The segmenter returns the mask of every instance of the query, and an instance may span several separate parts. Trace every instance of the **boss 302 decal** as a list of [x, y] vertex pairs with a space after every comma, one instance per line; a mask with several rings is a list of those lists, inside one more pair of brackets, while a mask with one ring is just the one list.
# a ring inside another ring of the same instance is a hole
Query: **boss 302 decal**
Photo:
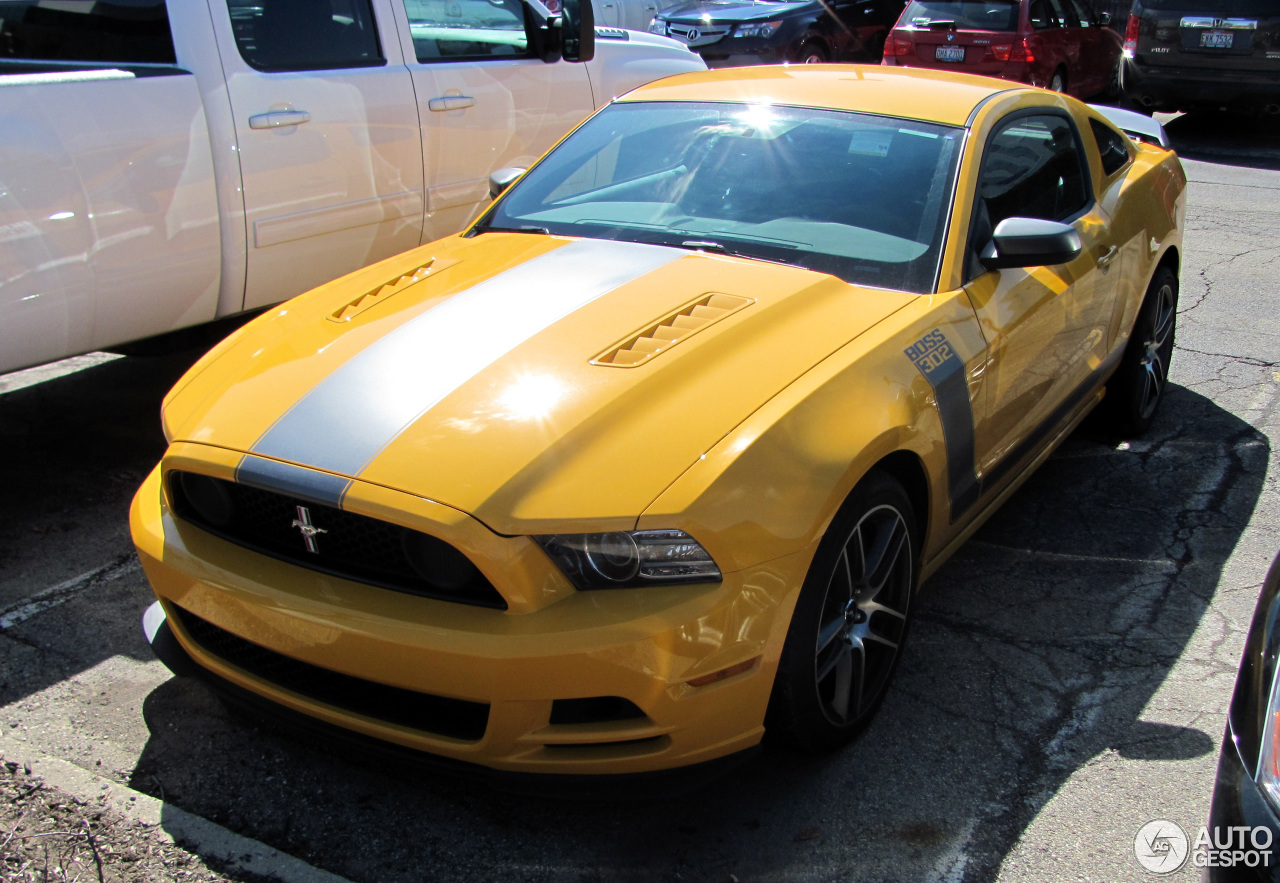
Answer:
[[974, 419], [963, 362], [940, 329], [934, 329], [904, 351], [932, 387], [940, 414], [948, 465], [948, 489], [950, 501], [950, 518], [953, 523], [978, 499], [979, 483], [975, 468]]

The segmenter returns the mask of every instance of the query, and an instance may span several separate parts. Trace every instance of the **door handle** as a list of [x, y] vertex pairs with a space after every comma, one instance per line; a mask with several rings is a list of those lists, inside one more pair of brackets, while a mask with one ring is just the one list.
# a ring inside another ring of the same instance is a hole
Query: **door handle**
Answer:
[[457, 110], [468, 108], [474, 106], [475, 100], [473, 97], [457, 95], [439, 97], [430, 99], [428, 105], [430, 111], [439, 112]]
[[1107, 268], [1118, 255], [1118, 246], [1112, 245], [1105, 254], [1097, 259], [1096, 263], [1099, 268]]
[[251, 129], [266, 129], [287, 126], [297, 125], [308, 122], [311, 117], [308, 112], [293, 110], [284, 110], [282, 111], [273, 111], [256, 115], [249, 117], [249, 125]]

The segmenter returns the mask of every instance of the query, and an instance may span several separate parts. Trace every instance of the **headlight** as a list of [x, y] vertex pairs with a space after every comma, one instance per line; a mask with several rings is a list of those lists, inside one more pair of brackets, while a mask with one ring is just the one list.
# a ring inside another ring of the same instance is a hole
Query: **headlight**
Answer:
[[720, 582], [721, 573], [710, 555], [690, 535], [678, 530], [649, 530], [645, 531], [547, 535], [534, 537], [557, 566], [579, 590], [691, 583]]
[[782, 25], [782, 21], [771, 21], [773, 22], [753, 23], [749, 23], [740, 25], [735, 29], [733, 37], [754, 37], [767, 38], [772, 36]]
[[667, 27], [666, 22], [654, 18], [650, 23], [648, 28], [649, 32], [659, 35], [666, 36], [667, 34]]
[[[1273, 678], [1267, 712], [1261, 738], [1262, 744], [1257, 774], [1258, 785], [1275, 810], [1280, 811], [1280, 725], [1280, 678]], [[1280, 668], [1276, 672], [1280, 676]]]

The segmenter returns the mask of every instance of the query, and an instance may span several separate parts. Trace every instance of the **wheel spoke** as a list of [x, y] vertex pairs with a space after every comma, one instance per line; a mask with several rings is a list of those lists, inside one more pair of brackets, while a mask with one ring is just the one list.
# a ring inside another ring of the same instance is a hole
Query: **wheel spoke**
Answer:
[[885, 584], [895, 569], [906, 545], [907, 537], [905, 526], [900, 520], [896, 520], [890, 531], [886, 531], [887, 537], [875, 566], [868, 578], [870, 599], [878, 597]]
[[860, 714], [864, 707], [864, 698], [867, 662], [865, 647], [860, 640], [855, 642], [851, 649], [850, 657], [851, 665], [856, 654], [856, 670], [852, 674], [852, 685], [851, 696], [853, 709], [855, 714]]
[[846, 649], [839, 653], [835, 667], [835, 679], [831, 704], [832, 710], [839, 719], [847, 719], [849, 715], [849, 709], [850, 689], [853, 676], [853, 662], [851, 653]]
[[842, 616], [827, 623], [820, 628], [818, 637], [817, 648], [817, 654], [820, 656], [825, 649], [839, 636], [845, 624], [843, 616]]
[[881, 613], [891, 616], [900, 621], [906, 621], [906, 614], [880, 603], [873, 601], [859, 605], [861, 610], [866, 613], [869, 617], [874, 614]]

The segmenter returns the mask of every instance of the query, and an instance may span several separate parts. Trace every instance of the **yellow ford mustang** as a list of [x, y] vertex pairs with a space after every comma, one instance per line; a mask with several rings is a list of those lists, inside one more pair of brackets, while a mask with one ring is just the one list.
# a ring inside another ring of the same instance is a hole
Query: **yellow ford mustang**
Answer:
[[809, 66], [728, 70], [672, 77], [630, 93], [591, 117], [505, 192], [471, 228], [327, 284], [253, 320], [194, 366], [163, 403], [169, 449], [132, 504], [132, 535], [159, 600], [144, 621], [157, 652], [233, 692], [341, 730], [488, 770], [516, 773], [638, 773], [736, 758], [769, 734], [815, 751], [840, 745], [868, 722], [901, 654], [914, 591], [1097, 404], [1121, 434], [1145, 430], [1160, 401], [1173, 342], [1186, 177], [1155, 123], [1004, 81], [904, 69]]

